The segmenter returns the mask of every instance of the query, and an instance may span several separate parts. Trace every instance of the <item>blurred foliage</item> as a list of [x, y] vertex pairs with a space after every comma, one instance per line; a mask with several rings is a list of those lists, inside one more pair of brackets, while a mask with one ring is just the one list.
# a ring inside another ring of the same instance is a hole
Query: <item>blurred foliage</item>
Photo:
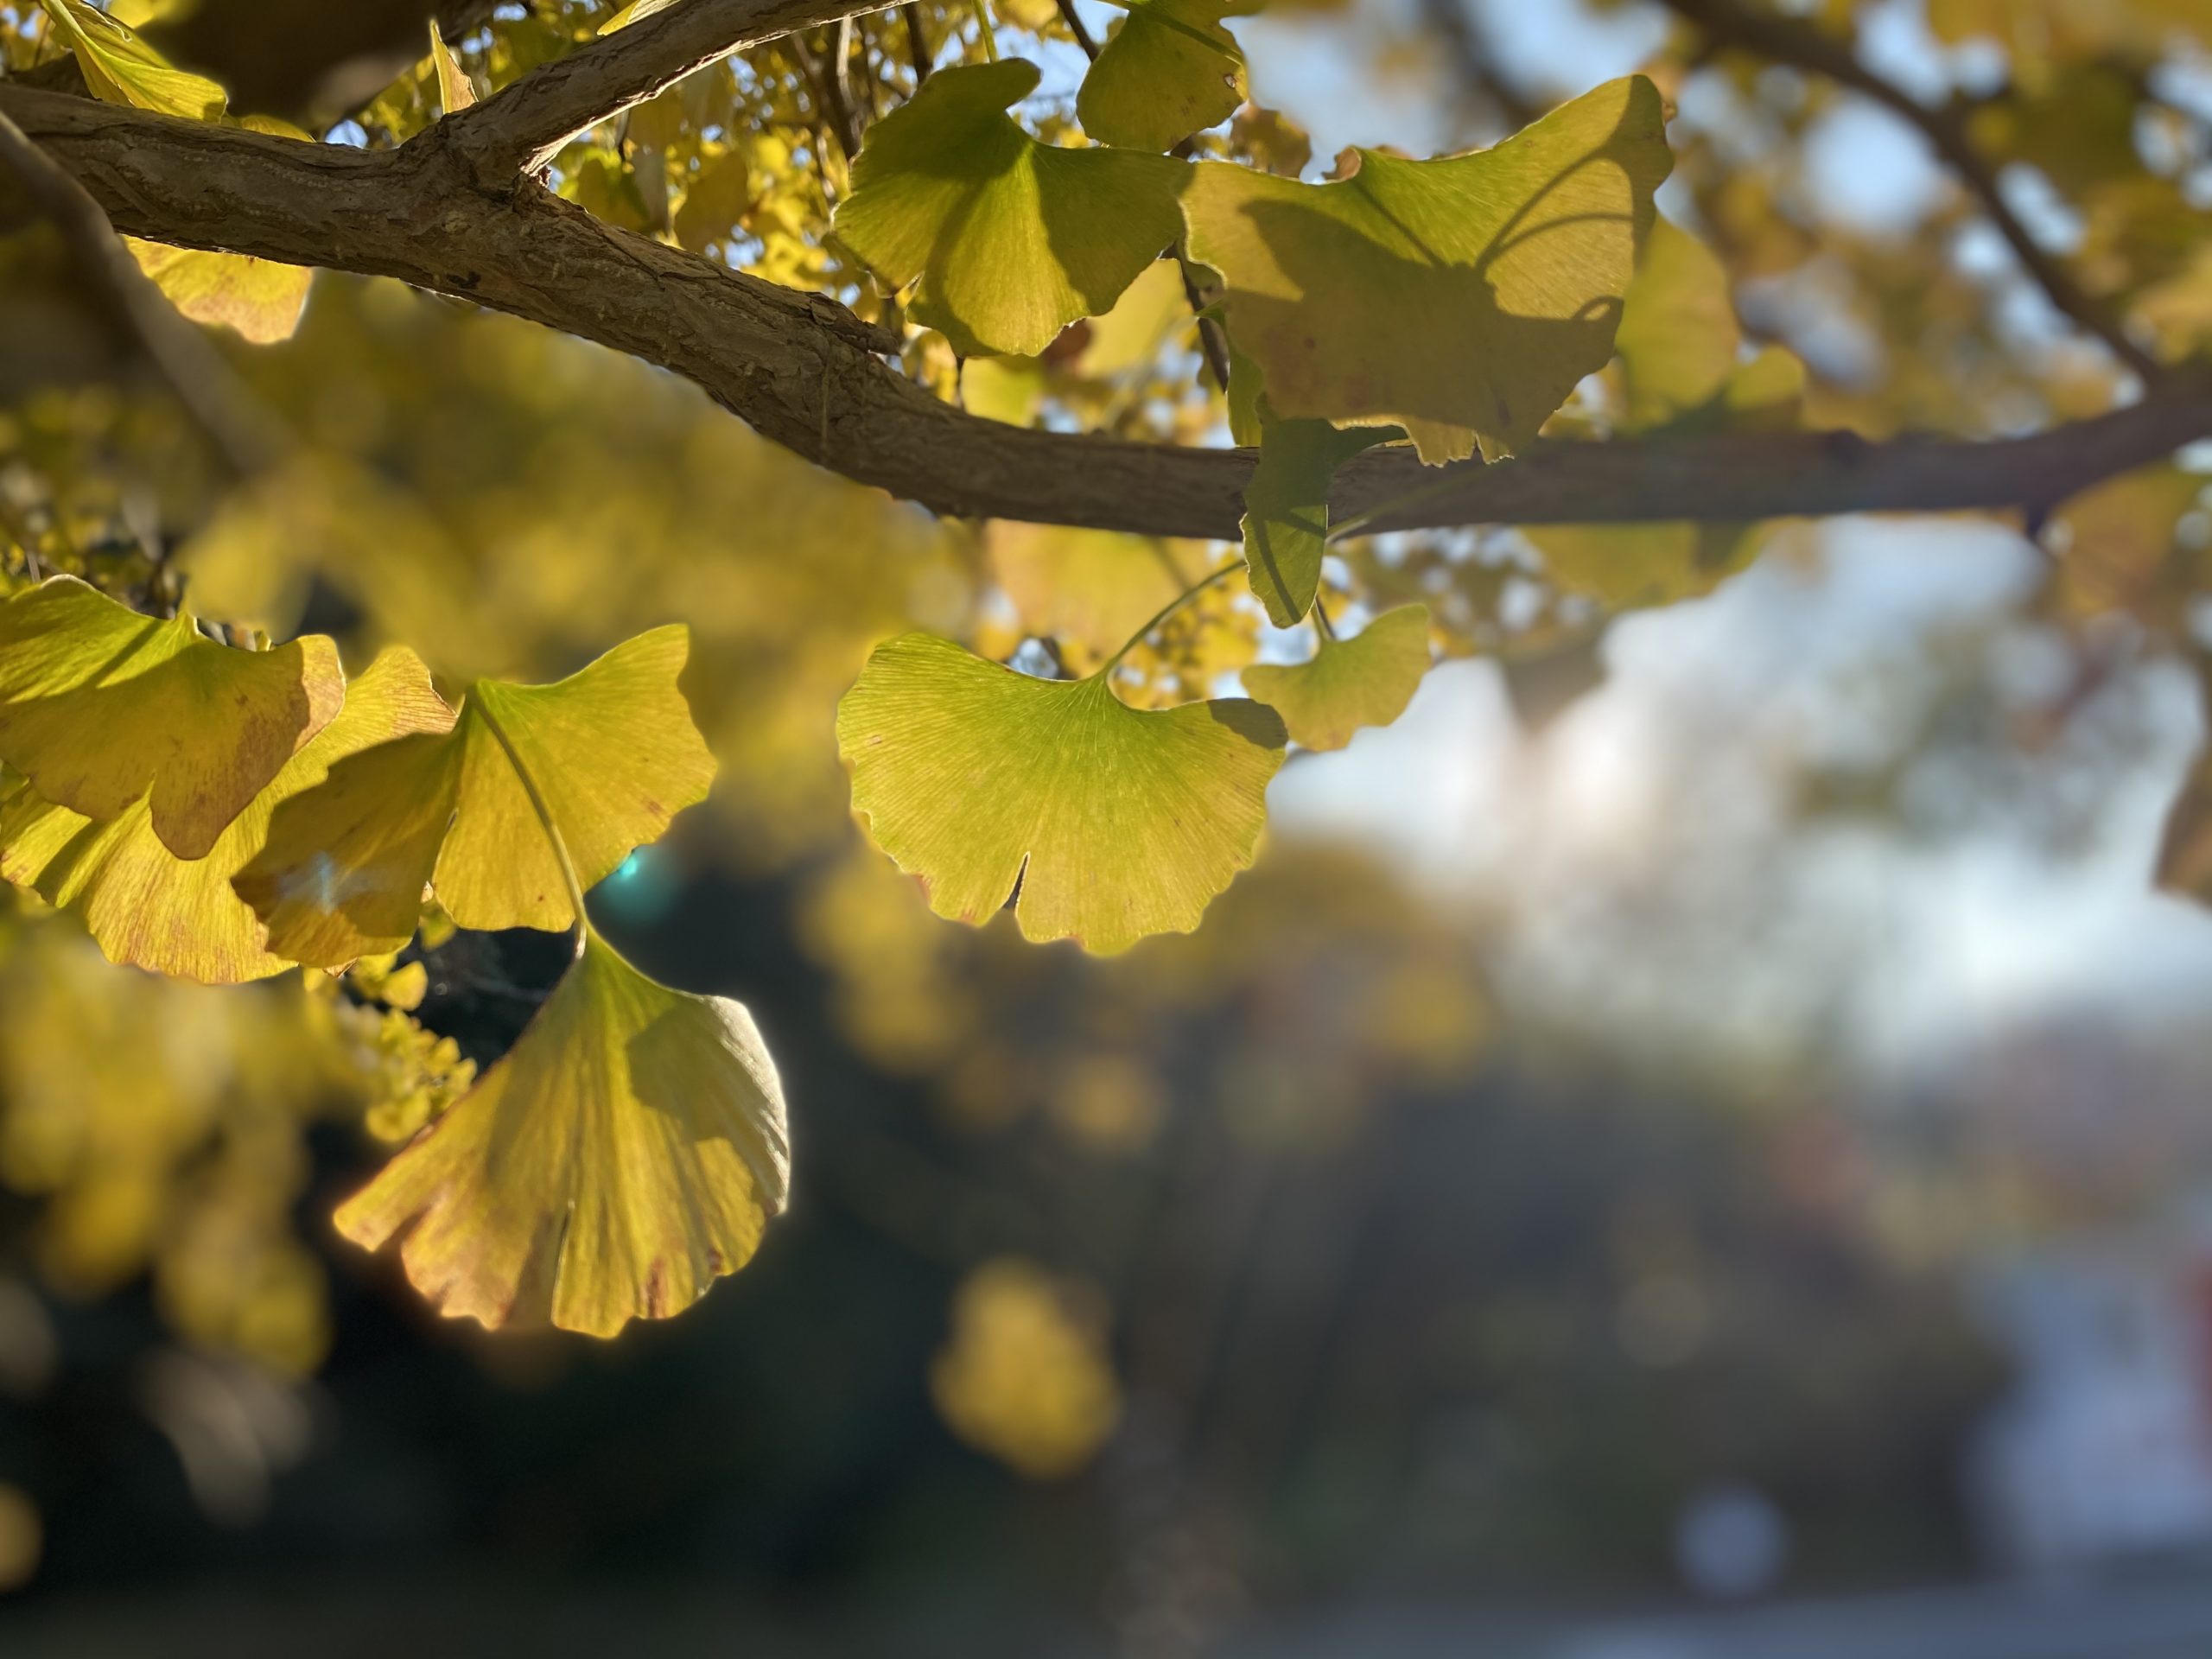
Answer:
[[[607, 929], [657, 972], [743, 994], [787, 1058], [803, 1160], [791, 1231], [688, 1328], [627, 1338], [612, 1356], [549, 1337], [483, 1341], [430, 1326], [324, 1219], [384, 1147], [445, 1113], [512, 1046], [561, 965], [540, 940], [454, 931], [326, 975], [218, 993], [109, 969], [73, 919], [7, 897], [0, 922], [0, 1586], [37, 1569], [65, 1585], [214, 1555], [186, 1505], [235, 1525], [288, 1494], [315, 1517], [267, 1560], [403, 1557], [436, 1539], [477, 1560], [725, 1571], [732, 1558], [837, 1581], [946, 1560], [957, 1549], [1126, 1630], [1171, 1615], [1205, 1629], [1239, 1594], [1443, 1585], [1650, 1584], [1686, 1491], [1716, 1470], [1758, 1482], [1797, 1521], [1808, 1581], [1927, 1573], [1961, 1548], [1947, 1461], [1996, 1380], [1945, 1274], [1996, 1242], [2157, 1203], [2203, 1154], [2188, 1065], [2129, 1087], [2145, 1114], [2088, 1151], [2026, 1050], [1939, 1129], [1869, 1123], [1829, 1065], [1848, 1038], [1817, 1030], [1857, 934], [1804, 924], [1787, 875], [1759, 861], [1779, 838], [1877, 832], [1941, 846], [1999, 819], [2056, 849], [2091, 834], [2094, 804], [2147, 743], [2139, 675], [2175, 658], [2205, 679], [2204, 474], [2144, 470], [2019, 529], [2049, 556], [1998, 623], [1900, 645], [1859, 748], [1823, 752], [1788, 704], [1704, 710], [1685, 747], [1757, 749], [1780, 803], [1738, 840], [1710, 833], [1687, 793], [1586, 812], [1573, 833], [1535, 811], [1510, 882], [1467, 911], [1372, 847], [1267, 846], [1190, 936], [1153, 939], [1110, 963], [1023, 944], [1009, 915], [972, 931], [934, 918], [914, 884], [862, 844], [830, 733], [837, 700], [880, 639], [918, 626], [1056, 678], [1091, 673], [1229, 550], [1038, 525], [948, 524], [804, 467], [671, 377], [457, 303], [323, 272], [288, 338], [252, 347], [215, 337], [299, 447], [241, 486], [213, 465], [181, 414], [89, 310], [56, 238], [35, 224], [0, 238], [0, 592], [60, 571], [160, 615], [188, 597], [238, 643], [327, 631], [356, 668], [404, 641], [451, 683], [484, 674], [550, 678], [642, 628], [690, 625], [683, 690], [721, 771], [710, 803], [600, 890]], [[1834, 88], [1676, 29], [1645, 67], [1671, 102], [1675, 177], [1613, 359], [1579, 387], [1547, 435], [1601, 442], [1617, 435], [1836, 425], [1878, 437], [2006, 432], [2096, 413], [2128, 395], [2103, 353], [2063, 334], [1994, 249], [1973, 200], [1948, 184], [1921, 212], [1855, 219], [1830, 200]], [[1930, 60], [2010, 184], [2049, 194], [2063, 258], [2165, 361], [2212, 347], [2212, 135], [2196, 12], [2160, 0], [1932, 4], [1942, 41], [1993, 45], [1997, 71]], [[922, 77], [983, 56], [973, 12], [927, 1], [752, 50], [575, 138], [556, 158], [554, 184], [610, 221], [906, 328], [905, 308], [836, 232], [853, 158]], [[1615, 620], [1756, 575], [1820, 568], [1802, 525], [1564, 527], [1353, 536], [1332, 543], [1321, 602], [1355, 630], [1419, 602], [1442, 655], [1503, 664], [1517, 707], [1552, 716], [1599, 683]], [[1185, 271], [1152, 262], [1104, 312], [1028, 356], [963, 359], [943, 333], [906, 328], [906, 370], [990, 419], [1143, 439], [1218, 440], [1232, 412], [1204, 361]], [[352, 96], [234, 102], [388, 148], [451, 103], [418, 16], [397, 45], [292, 65], [266, 30], [256, 84], [349, 84]], [[1215, 696], [1255, 663], [1297, 663], [1319, 642], [1270, 629], [1238, 584], [1212, 588], [1121, 659], [1116, 689], [1141, 708]], [[448, 35], [457, 73], [482, 97], [575, 47], [613, 6], [566, 0], [485, 12]], [[1408, 15], [1295, 23], [1389, 61], [1391, 95], [1427, 87], [1437, 43]], [[1192, 141], [1286, 180], [1319, 175], [1296, 124], [1258, 104]], [[1754, 962], [1735, 1044], [1688, 1065], [1708, 954]], [[2212, 784], [2200, 772], [2167, 836], [2169, 878], [2212, 891]], [[1516, 83], [1452, 101], [1468, 143], [1580, 89]], [[55, 73], [42, 14], [0, 10], [10, 72]], [[1078, 140], [1071, 78], [1018, 106], [1047, 146]], [[1080, 67], [1056, 9], [1007, 6], [999, 22]], [[190, 64], [230, 85], [224, 35], [172, 20]], [[187, 307], [263, 340], [287, 332], [226, 294]], [[120, 1423], [161, 1432], [111, 1491]], [[1862, 46], [1866, 8], [1815, 8], [1817, 27]], [[317, 1442], [309, 1400], [334, 1401], [349, 1435]]]

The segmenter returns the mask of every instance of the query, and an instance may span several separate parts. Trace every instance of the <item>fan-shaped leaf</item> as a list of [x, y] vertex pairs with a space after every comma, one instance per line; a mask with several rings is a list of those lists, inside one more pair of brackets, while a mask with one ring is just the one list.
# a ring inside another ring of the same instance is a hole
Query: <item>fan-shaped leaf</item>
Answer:
[[1362, 728], [1389, 725], [1402, 713], [1430, 666], [1427, 609], [1410, 604], [1376, 617], [1359, 634], [1345, 641], [1322, 636], [1315, 657], [1300, 664], [1254, 666], [1244, 671], [1243, 682], [1254, 696], [1278, 710], [1293, 740], [1311, 750], [1342, 749]]
[[1132, 710], [1116, 697], [1105, 673], [1074, 683], [1037, 680], [990, 663], [943, 639], [912, 632], [880, 645], [838, 709], [839, 750], [853, 772], [853, 801], [879, 846], [903, 869], [921, 878], [938, 915], [974, 924], [985, 921], [1020, 889], [1015, 913], [1024, 935], [1034, 941], [1071, 937], [1095, 953], [1115, 954], [1151, 933], [1192, 930], [1211, 899], [1250, 862], [1265, 816], [1265, 788], [1281, 762], [1286, 734], [1272, 711], [1241, 698], [1192, 703], [1162, 711]]
[[334, 717], [345, 696], [343, 673], [335, 647], [326, 636], [309, 636], [264, 653], [231, 650], [201, 636], [188, 616], [164, 621], [138, 614], [73, 577], [62, 575], [0, 605], [0, 757], [27, 776], [41, 797], [90, 818], [105, 822], [147, 797], [152, 830], [171, 851], [186, 859], [206, 856], [225, 829], [303, 745]]
[[669, 1317], [696, 1301], [718, 1277], [744, 1266], [787, 1197], [790, 1157], [784, 1101], [775, 1069], [745, 1007], [732, 1001], [682, 994], [646, 979], [605, 943], [588, 934], [582, 954], [508, 1054], [335, 1214], [336, 1226], [350, 1240], [372, 1251], [404, 1231], [401, 1256], [411, 1282], [446, 1315], [498, 1325], [541, 1323], [609, 1338], [632, 1319]]
[[1637, 76], [1596, 88], [1489, 151], [1418, 162], [1362, 149], [1351, 178], [1313, 186], [1220, 162], [1192, 168], [1182, 189], [1190, 255], [1224, 279], [1223, 316], [1238, 347], [1259, 364], [1274, 414], [1351, 425], [1403, 425], [1427, 461], [1510, 453], [1528, 442], [1582, 378], [1606, 363], [1638, 242], [1652, 221], [1652, 194], [1670, 168], [1659, 95], [1648, 80]]
[[1141, 149], [1166, 150], [1196, 131], [1216, 125], [1232, 113], [1245, 97], [1245, 63], [1240, 46], [1221, 23], [1225, 16], [1247, 15], [1258, 9], [1258, 0], [1133, 0], [1122, 22], [1089, 69], [1078, 95], [1077, 115], [1086, 132], [1101, 143]]
[[402, 646], [385, 651], [347, 690], [341, 712], [284, 766], [272, 782], [226, 828], [206, 858], [180, 860], [153, 831], [149, 803], [142, 798], [115, 818], [99, 823], [28, 792], [0, 809], [0, 876], [34, 887], [51, 904], [80, 909], [90, 931], [111, 961], [209, 983], [234, 983], [277, 974], [291, 964], [265, 950], [263, 925], [232, 889], [232, 878], [261, 847], [277, 804], [319, 783], [337, 760], [411, 732], [443, 731], [454, 720], [418, 658]]
[[251, 343], [270, 344], [289, 339], [296, 332], [313, 282], [314, 270], [246, 256], [172, 247], [134, 238], [124, 238], [138, 265], [186, 317], [204, 325], [229, 327]]
[[912, 309], [915, 319], [941, 330], [962, 354], [1036, 354], [1071, 321], [1103, 313], [1179, 232], [1173, 192], [1181, 166], [1163, 156], [1099, 148], [1065, 149], [1037, 142], [1004, 111], [1038, 84], [1036, 67], [1011, 60], [937, 72], [909, 102], [873, 127], [852, 170], [853, 191], [835, 215], [839, 236], [887, 282], [897, 287], [918, 280]]
[[1321, 420], [1273, 420], [1262, 410], [1259, 463], [1245, 489], [1242, 528], [1249, 582], [1275, 626], [1295, 626], [1311, 609], [1317, 595], [1329, 524], [1328, 493], [1336, 469], [1353, 454], [1400, 435], [1388, 429], [1339, 429]]
[[678, 624], [639, 635], [556, 685], [477, 682], [449, 734], [406, 737], [340, 761], [321, 785], [283, 804], [273, 818], [266, 847], [237, 877], [237, 889], [268, 925], [270, 950], [296, 960], [330, 968], [402, 944], [415, 931], [425, 882], [434, 885], [447, 912], [462, 927], [565, 929], [576, 920], [530, 793], [534, 786], [587, 887], [610, 874], [635, 847], [658, 839], [677, 811], [705, 798], [715, 768], [677, 683], [689, 652], [688, 630]]
[[61, 39], [71, 48], [92, 96], [105, 102], [119, 103], [194, 120], [213, 120], [223, 113], [226, 99], [222, 87], [213, 80], [176, 68], [128, 27], [83, 0], [41, 0]]

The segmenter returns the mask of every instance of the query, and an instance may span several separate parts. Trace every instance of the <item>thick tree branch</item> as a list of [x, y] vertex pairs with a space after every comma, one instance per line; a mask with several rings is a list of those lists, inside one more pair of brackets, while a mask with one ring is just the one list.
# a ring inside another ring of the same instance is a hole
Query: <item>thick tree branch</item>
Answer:
[[681, 0], [678, 3], [526, 74], [481, 104], [442, 124], [440, 141], [467, 157], [483, 182], [518, 172], [535, 174], [574, 136], [652, 97], [680, 79], [741, 50], [852, 16], [889, 9], [897, 0]]
[[[0, 85], [0, 107], [79, 179], [121, 230], [160, 240], [401, 279], [588, 339], [689, 378], [767, 437], [830, 469], [944, 512], [1213, 538], [1236, 536], [1254, 453], [1142, 443], [1022, 429], [977, 418], [939, 402], [881, 360], [899, 342], [828, 299], [781, 288], [602, 223], [524, 179], [485, 188], [464, 158], [437, 143], [376, 154], [174, 119], [54, 93]], [[1424, 470], [1402, 447], [1367, 452], [1341, 474], [1332, 504], [1339, 514], [1375, 512], [1374, 527], [1761, 518], [1888, 510], [2045, 509], [2093, 482], [2159, 459], [2212, 431], [2212, 381], [2177, 376], [2136, 407], [2031, 437], [1993, 442], [1901, 440], [1872, 445], [1842, 434], [1771, 434], [1540, 444], [1515, 461]]]
[[2005, 199], [1997, 172], [1971, 142], [1966, 111], [1955, 106], [1930, 107], [1866, 67], [1846, 48], [1813, 26], [1781, 15], [1751, 10], [1735, 0], [1664, 0], [1671, 10], [1704, 31], [1714, 42], [1821, 75], [1878, 103], [1917, 129], [1980, 204], [2024, 270], [2060, 313], [2101, 341], [2147, 384], [2160, 376], [2162, 366], [2127, 334], [2118, 319], [2076, 283], [2062, 262], [2038, 244]]

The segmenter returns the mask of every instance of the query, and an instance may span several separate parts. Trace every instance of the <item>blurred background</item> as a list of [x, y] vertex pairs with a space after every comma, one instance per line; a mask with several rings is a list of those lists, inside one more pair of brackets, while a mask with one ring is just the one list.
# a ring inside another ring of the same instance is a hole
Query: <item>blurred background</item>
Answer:
[[[388, 284], [322, 274], [294, 339], [226, 351], [311, 453], [283, 474], [228, 493], [184, 469], [157, 399], [50, 370], [54, 317], [15, 304], [0, 496], [17, 550], [82, 523], [143, 526], [74, 550], [95, 567], [177, 561], [204, 614], [338, 634], [351, 666], [396, 638], [448, 676], [557, 677], [639, 627], [683, 620], [697, 641], [685, 689], [723, 767], [715, 795], [594, 896], [605, 931], [658, 978], [746, 1001], [781, 1065], [793, 1120], [796, 1198], [754, 1262], [680, 1318], [606, 1343], [451, 1326], [329, 1228], [333, 1205], [511, 1043], [563, 964], [551, 937], [452, 935], [363, 980], [210, 991], [107, 967], [73, 918], [0, 897], [0, 1638], [7, 1654], [384, 1652], [409, 1641], [548, 1652], [1506, 1656], [1688, 1659], [1865, 1654], [2176, 1659], [2212, 1648], [2212, 923], [2151, 878], [2204, 730], [2186, 585], [2211, 537], [2212, 452], [2118, 482], [2041, 526], [1968, 518], [1770, 525], [1669, 588], [1608, 589], [1568, 531], [1376, 537], [1331, 567], [1349, 613], [1422, 597], [1446, 657], [1397, 724], [1283, 769], [1262, 856], [1190, 935], [1104, 960], [940, 922], [851, 823], [831, 712], [874, 640], [918, 624], [1033, 666], [1038, 637], [1105, 652], [1160, 601], [1135, 538], [938, 523], [759, 442], [686, 385], [575, 341]], [[1669, 88], [1681, 167], [1661, 205], [1726, 253], [1745, 341], [1802, 359], [1809, 424], [2005, 433], [2126, 397], [2125, 374], [2069, 334], [1904, 123], [1814, 78], [1714, 51], [1657, 5], [1363, 0], [1240, 21], [1255, 100], [1306, 130], [1309, 178], [1344, 143], [1460, 149], [1638, 66]], [[2182, 350], [2212, 313], [2212, 22], [2190, 6], [1893, 3], [1818, 10], [1918, 97], [1986, 99], [2021, 213], [2083, 257], [2151, 180], [2202, 286], [2162, 301]], [[1041, 366], [969, 365], [969, 404], [1135, 434], [1211, 431], [1179, 292], [1130, 301]], [[1244, 662], [1303, 655], [1234, 597], [1209, 602], [1135, 659], [1162, 700], [1228, 687]], [[2116, 62], [2137, 75], [2116, 160], [2040, 123]], [[836, 253], [752, 223], [729, 256], [754, 268]], [[24, 294], [54, 254], [27, 232], [4, 245]], [[1082, 60], [1046, 40], [1046, 99], [1067, 97]], [[2177, 279], [2173, 259], [2113, 279], [2131, 296]]]

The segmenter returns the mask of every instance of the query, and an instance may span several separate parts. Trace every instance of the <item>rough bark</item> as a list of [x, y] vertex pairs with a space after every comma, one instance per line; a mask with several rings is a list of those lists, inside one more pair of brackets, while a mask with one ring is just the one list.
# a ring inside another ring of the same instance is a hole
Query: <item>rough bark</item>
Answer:
[[[521, 175], [486, 177], [483, 151], [456, 118], [393, 153], [371, 153], [182, 121], [29, 88], [0, 86], [0, 108], [78, 178], [121, 231], [167, 242], [397, 278], [588, 339], [686, 376], [761, 433], [822, 466], [944, 512], [1196, 537], [1234, 537], [1254, 454], [1017, 429], [941, 404], [881, 359], [897, 343], [830, 299], [781, 288], [601, 223]], [[2212, 430], [2212, 380], [2177, 376], [2137, 407], [2031, 437], [1990, 442], [1903, 440], [1872, 445], [1840, 434], [1787, 434], [1540, 444], [1517, 461], [1431, 471], [1400, 448], [1370, 452], [1344, 469], [1332, 502], [1339, 515], [1366, 512], [1419, 491], [1419, 500], [1375, 515], [1375, 529], [1491, 523], [1621, 522], [1677, 518], [1740, 519], [1878, 510], [2044, 509], [2097, 480], [2156, 460]], [[713, 10], [722, 0], [690, 0], [663, 17]], [[500, 125], [499, 132], [545, 132], [550, 118]]]

